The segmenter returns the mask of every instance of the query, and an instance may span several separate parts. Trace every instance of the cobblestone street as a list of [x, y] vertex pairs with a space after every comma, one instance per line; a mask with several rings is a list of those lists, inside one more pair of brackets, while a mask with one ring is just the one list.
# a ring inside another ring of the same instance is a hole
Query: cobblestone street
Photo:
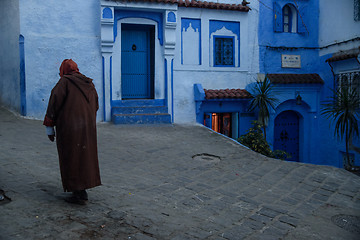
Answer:
[[105, 123], [98, 123], [98, 146], [102, 186], [89, 190], [89, 203], [84, 206], [70, 205], [60, 199], [66, 194], [62, 192], [56, 145], [48, 140], [42, 121], [26, 119], [16, 116], [0, 107], [0, 189], [4, 191], [5, 199], [0, 202], [0, 239], [137, 239], [141, 240], [156, 239], [284, 239], [336, 239], [357, 240], [360, 235], [360, 177], [344, 170], [331, 167], [288, 162], [267, 158], [251, 151], [232, 141], [203, 127], [186, 125], [122, 126]]

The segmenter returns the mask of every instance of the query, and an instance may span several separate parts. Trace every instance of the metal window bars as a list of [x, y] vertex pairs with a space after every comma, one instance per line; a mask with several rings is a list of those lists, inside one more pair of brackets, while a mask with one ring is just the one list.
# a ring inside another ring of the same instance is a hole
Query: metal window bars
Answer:
[[359, 96], [360, 94], [360, 71], [354, 71], [350, 72], [347, 72], [338, 74], [337, 77], [337, 88], [340, 89], [349, 89], [347, 90], [351, 91], [355, 90]]
[[218, 66], [222, 66], [220, 65], [226, 66], [230, 66], [234, 65], [234, 53], [233, 38], [222, 38], [216, 37], [215, 40], [215, 65]]

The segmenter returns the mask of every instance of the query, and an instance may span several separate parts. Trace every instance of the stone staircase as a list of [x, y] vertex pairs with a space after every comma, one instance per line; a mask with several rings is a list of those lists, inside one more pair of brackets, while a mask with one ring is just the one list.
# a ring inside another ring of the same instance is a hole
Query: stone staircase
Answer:
[[113, 103], [112, 112], [112, 122], [115, 124], [171, 124], [171, 117], [168, 113], [168, 109], [165, 105], [164, 100], [146, 100], [134, 100], [118, 101]]

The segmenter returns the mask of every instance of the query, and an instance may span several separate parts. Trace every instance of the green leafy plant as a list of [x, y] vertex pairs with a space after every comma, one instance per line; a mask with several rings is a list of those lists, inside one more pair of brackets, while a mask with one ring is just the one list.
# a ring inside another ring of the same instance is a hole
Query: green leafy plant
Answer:
[[253, 111], [258, 108], [258, 119], [261, 124], [263, 128], [265, 140], [266, 138], [266, 126], [270, 115], [269, 108], [275, 109], [275, 105], [278, 100], [278, 99], [274, 97], [272, 91], [273, 91], [273, 87], [268, 77], [266, 75], [264, 81], [257, 81], [255, 85], [252, 90], [250, 90], [253, 97], [250, 102], [249, 109], [249, 111]]
[[284, 160], [289, 159], [292, 157], [291, 154], [287, 153], [286, 151], [280, 150], [274, 150], [272, 153], [272, 157], [278, 159]]
[[349, 144], [354, 136], [359, 136], [359, 127], [358, 123], [359, 115], [360, 98], [359, 93], [357, 88], [352, 88], [348, 85], [344, 85], [340, 86], [339, 89], [333, 91], [334, 94], [326, 101], [322, 105], [321, 114], [325, 116], [326, 118], [331, 120], [331, 122], [335, 124], [334, 134], [341, 140], [345, 138], [346, 152], [346, 161], [347, 167], [353, 166], [350, 160], [349, 149]]
[[239, 142], [244, 145], [248, 147], [254, 151], [269, 157], [280, 159], [284, 160], [288, 158], [291, 158], [290, 154], [286, 153], [285, 151], [279, 150], [272, 151], [268, 143], [265, 139], [262, 130], [262, 125], [257, 121], [253, 121], [252, 124], [253, 125], [248, 131], [246, 134], [242, 135], [238, 139]]

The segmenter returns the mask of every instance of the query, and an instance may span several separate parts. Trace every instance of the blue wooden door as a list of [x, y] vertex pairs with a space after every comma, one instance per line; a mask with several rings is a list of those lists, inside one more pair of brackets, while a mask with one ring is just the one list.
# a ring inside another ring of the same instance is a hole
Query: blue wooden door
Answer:
[[274, 150], [283, 150], [290, 154], [291, 154], [291, 158], [286, 160], [295, 161], [299, 162], [299, 118], [297, 114], [293, 111], [284, 111], [277, 116], [275, 120], [274, 139]]
[[150, 39], [151, 34], [149, 29], [138, 27], [126, 27], [122, 29], [121, 46], [121, 80], [122, 98], [127, 99], [152, 98], [151, 76], [152, 77], [150, 49], [151, 44]]

